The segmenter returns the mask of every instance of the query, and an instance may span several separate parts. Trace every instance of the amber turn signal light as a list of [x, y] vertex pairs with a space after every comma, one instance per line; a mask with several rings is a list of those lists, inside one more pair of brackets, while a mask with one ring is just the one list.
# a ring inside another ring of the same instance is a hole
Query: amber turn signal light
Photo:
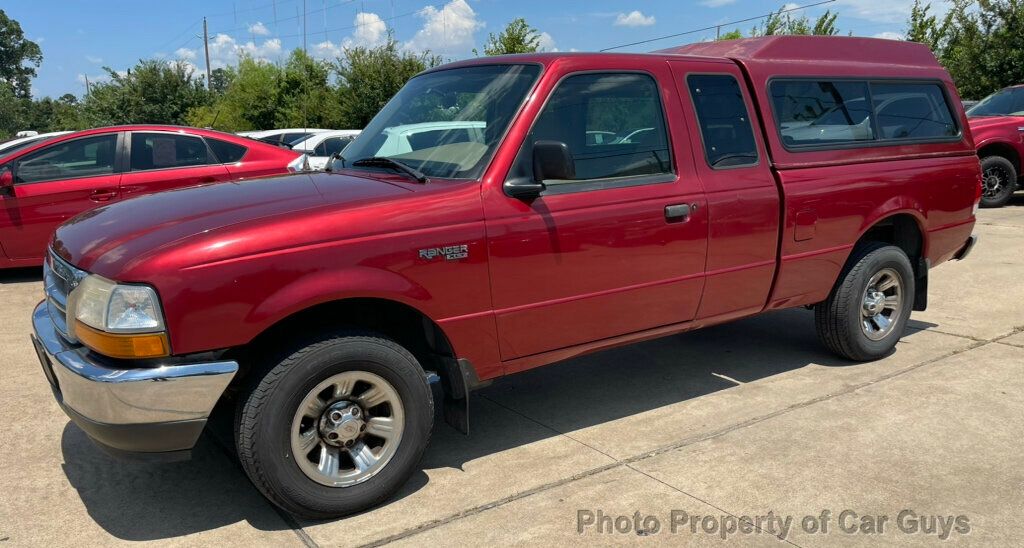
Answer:
[[131, 359], [136, 358], [151, 358], [164, 357], [170, 355], [170, 348], [166, 333], [122, 334], [113, 334], [96, 330], [79, 321], [75, 321], [75, 335], [81, 343], [100, 354], [115, 358]]

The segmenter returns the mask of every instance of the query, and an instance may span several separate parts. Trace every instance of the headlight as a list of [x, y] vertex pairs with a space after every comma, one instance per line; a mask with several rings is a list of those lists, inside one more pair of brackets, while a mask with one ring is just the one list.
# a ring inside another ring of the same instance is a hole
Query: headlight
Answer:
[[70, 293], [68, 305], [69, 327], [77, 339], [87, 346], [104, 355], [121, 358], [145, 358], [166, 356], [170, 353], [159, 301], [155, 291], [150, 286], [118, 284], [97, 275], [89, 275]]

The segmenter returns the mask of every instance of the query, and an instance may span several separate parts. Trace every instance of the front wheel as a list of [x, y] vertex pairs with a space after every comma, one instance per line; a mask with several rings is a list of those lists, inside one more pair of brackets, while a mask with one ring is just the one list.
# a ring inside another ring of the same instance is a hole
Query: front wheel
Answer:
[[1017, 179], [1018, 174], [1012, 162], [1002, 156], [989, 156], [982, 159], [981, 164], [983, 175], [983, 188], [980, 206], [986, 208], [1001, 207], [1007, 203], [1016, 189]]
[[815, 307], [815, 320], [818, 336], [824, 345], [840, 356], [857, 361], [879, 359], [889, 353], [901, 337], [911, 313], [915, 291], [914, 273], [907, 255], [898, 247], [881, 243], [871, 243], [855, 249], [842, 276], [826, 300]]
[[276, 362], [240, 402], [236, 416], [236, 443], [240, 460], [253, 483], [268, 499], [292, 514], [313, 519], [324, 519], [347, 515], [377, 505], [397, 491], [413, 473], [429, 441], [433, 419], [433, 399], [423, 371], [411, 353], [390, 340], [372, 334], [325, 335], [305, 343]]

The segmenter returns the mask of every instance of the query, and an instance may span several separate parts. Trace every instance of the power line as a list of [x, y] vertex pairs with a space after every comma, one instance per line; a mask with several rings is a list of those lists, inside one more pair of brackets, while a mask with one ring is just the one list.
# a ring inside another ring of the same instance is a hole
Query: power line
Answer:
[[[323, 7], [323, 8], [301, 12], [297, 10], [297, 14], [298, 15], [275, 19], [275, 26], [281, 22], [303, 19], [305, 15], [325, 12], [330, 9], [347, 5], [355, 2], [357, 0], [343, 0], [337, 4]], [[252, 25], [240, 26], [235, 28], [220, 30], [216, 33], [229, 34], [241, 31], [248, 31], [251, 26]]]
[[782, 10], [762, 15], [701, 28], [630, 43], [615, 46], [598, 50], [604, 52], [644, 44], [671, 38], [713, 30], [723, 27], [762, 19], [774, 15], [796, 11], [827, 4], [835, 2], [837, 0], [826, 0], [816, 3]]

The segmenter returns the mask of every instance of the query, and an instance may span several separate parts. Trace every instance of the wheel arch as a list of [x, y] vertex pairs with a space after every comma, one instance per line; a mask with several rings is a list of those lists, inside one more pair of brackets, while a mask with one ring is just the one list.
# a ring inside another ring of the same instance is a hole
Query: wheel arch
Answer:
[[[923, 311], [927, 306], [927, 283], [929, 266], [927, 258], [928, 246], [927, 232], [924, 221], [917, 210], [910, 209], [894, 212], [876, 220], [861, 231], [853, 249], [871, 242], [879, 242], [891, 244], [902, 249], [909, 259], [914, 270], [915, 282], [914, 310]], [[852, 252], [846, 263], [855, 255]], [[849, 263], [843, 269], [849, 268]]]
[[1007, 142], [1001, 141], [989, 141], [978, 147], [978, 157], [981, 159], [991, 156], [1002, 156], [1011, 162], [1017, 172], [1018, 176], [1022, 176], [1021, 169], [1021, 157], [1019, 152], [1015, 146]]

